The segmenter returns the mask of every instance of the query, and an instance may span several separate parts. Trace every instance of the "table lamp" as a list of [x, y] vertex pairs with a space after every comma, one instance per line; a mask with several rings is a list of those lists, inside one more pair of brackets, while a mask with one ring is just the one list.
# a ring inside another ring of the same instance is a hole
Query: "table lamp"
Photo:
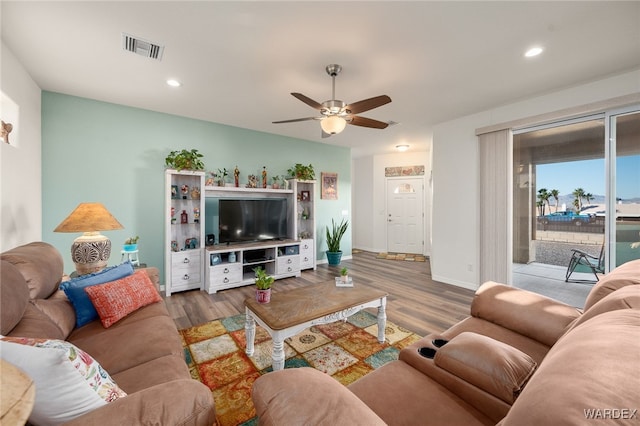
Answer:
[[62, 223], [57, 226], [54, 232], [83, 232], [84, 234], [74, 240], [71, 249], [72, 260], [74, 261], [78, 276], [100, 271], [105, 268], [111, 253], [111, 241], [98, 231], [123, 229], [123, 227], [101, 203], [81, 203], [76, 208]]

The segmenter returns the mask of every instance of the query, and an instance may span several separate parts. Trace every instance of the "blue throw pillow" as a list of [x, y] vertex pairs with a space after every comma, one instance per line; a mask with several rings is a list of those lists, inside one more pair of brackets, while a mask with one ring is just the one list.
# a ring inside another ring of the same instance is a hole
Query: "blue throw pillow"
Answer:
[[99, 318], [98, 314], [84, 289], [86, 287], [105, 283], [123, 278], [133, 274], [133, 265], [128, 261], [116, 266], [106, 268], [96, 273], [81, 276], [61, 283], [60, 287], [65, 293], [72, 304], [76, 313], [76, 327], [80, 327], [90, 322]]

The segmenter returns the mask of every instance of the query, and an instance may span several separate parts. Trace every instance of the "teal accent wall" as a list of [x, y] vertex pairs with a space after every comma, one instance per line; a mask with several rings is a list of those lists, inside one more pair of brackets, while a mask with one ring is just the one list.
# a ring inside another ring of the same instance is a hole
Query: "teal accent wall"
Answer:
[[[102, 202], [123, 226], [124, 230], [103, 232], [113, 241], [110, 265], [119, 264], [121, 246], [128, 236], [139, 235], [140, 261], [150, 266], [158, 266], [164, 283], [164, 159], [171, 150], [196, 149], [203, 154], [206, 171], [212, 171], [225, 167], [232, 170], [237, 165], [241, 173], [240, 182], [245, 185], [249, 174], [260, 174], [265, 165], [269, 175], [284, 175], [294, 163], [313, 164], [316, 174], [316, 223], [318, 260], [325, 259], [325, 229], [332, 219], [340, 220], [344, 211], [348, 212], [347, 219], [351, 219], [351, 170], [350, 149], [341, 147], [291, 138], [198, 120], [50, 92], [42, 91], [42, 227], [42, 238], [60, 250], [65, 260], [65, 272], [70, 273], [75, 269], [69, 252], [72, 242], [80, 234], [54, 233], [53, 229], [81, 202]], [[321, 171], [339, 173], [339, 200], [320, 200], [320, 175]], [[343, 240], [342, 249], [346, 256], [351, 255], [352, 243], [350, 230]]]

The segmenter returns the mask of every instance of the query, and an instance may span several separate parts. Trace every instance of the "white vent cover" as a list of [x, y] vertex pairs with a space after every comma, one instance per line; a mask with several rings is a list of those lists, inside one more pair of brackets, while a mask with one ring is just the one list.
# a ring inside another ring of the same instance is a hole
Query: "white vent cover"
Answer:
[[135, 53], [142, 56], [154, 59], [161, 60], [164, 48], [164, 47], [146, 40], [138, 38], [126, 33], [122, 33], [122, 45], [124, 50]]

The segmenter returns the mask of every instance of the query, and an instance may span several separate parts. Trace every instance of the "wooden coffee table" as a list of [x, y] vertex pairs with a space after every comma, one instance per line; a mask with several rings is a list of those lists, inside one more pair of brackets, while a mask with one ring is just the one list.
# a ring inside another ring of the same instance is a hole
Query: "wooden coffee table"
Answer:
[[285, 360], [284, 347], [284, 340], [297, 334], [310, 326], [343, 320], [361, 310], [370, 307], [377, 307], [378, 335], [378, 341], [382, 343], [385, 339], [386, 314], [385, 310], [387, 293], [379, 290], [360, 285], [352, 287], [336, 287], [335, 280], [272, 294], [270, 304], [258, 304], [254, 298], [245, 299], [246, 320], [245, 324], [246, 338], [246, 354], [252, 356], [254, 352], [254, 346], [256, 322], [267, 330], [273, 341], [272, 358], [274, 371], [283, 369]]

